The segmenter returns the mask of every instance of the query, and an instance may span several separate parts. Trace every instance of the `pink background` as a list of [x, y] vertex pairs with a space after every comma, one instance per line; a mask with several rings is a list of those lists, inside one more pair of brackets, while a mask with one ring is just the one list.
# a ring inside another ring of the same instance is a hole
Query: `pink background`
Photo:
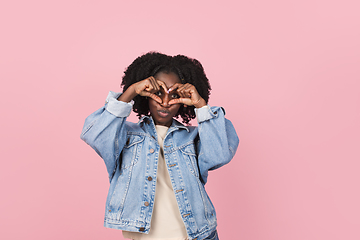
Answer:
[[[241, 141], [237, 154], [229, 165], [211, 173], [207, 189], [217, 209], [220, 239], [273, 240], [360, 239], [360, 125], [360, 5], [358, 0], [252, 1], [114, 1], [24, 1], [3, 1], [0, 5], [1, 152], [0, 182], [1, 186], [0, 213], [0, 239], [122, 239], [121, 231], [103, 228], [104, 205], [109, 184], [104, 163], [79, 137], [85, 117], [102, 105], [109, 90], [118, 91], [124, 69], [139, 55], [153, 49], [171, 55], [182, 53], [201, 61], [213, 87], [210, 104], [223, 106], [235, 126]], [[136, 121], [134, 114], [130, 119]]]

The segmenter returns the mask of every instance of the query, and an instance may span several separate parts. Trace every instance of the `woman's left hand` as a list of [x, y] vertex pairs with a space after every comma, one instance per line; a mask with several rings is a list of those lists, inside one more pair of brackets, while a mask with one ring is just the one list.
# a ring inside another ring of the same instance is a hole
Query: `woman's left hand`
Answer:
[[192, 105], [197, 108], [200, 108], [206, 105], [206, 101], [202, 98], [196, 89], [192, 84], [186, 83], [187, 84], [176, 83], [167, 91], [169, 92], [173, 91], [176, 89], [177, 94], [181, 97], [179, 98], [170, 100], [168, 104], [176, 104], [178, 103], [190, 106], [192, 106]]

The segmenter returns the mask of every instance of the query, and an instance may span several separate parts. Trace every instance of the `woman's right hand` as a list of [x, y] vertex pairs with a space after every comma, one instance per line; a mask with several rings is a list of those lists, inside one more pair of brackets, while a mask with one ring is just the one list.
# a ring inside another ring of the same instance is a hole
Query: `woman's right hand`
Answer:
[[167, 91], [167, 88], [165, 84], [161, 81], [157, 80], [152, 76], [141, 81], [134, 84], [133, 84], [135, 92], [139, 95], [147, 97], [149, 97], [160, 103], [162, 103], [162, 99], [158, 96], [154, 93], [156, 93], [161, 90], [160, 87], [161, 87], [165, 90], [163, 91]]
[[165, 84], [161, 81], [156, 80], [153, 76], [151, 76], [141, 81], [135, 83], [130, 86], [118, 99], [120, 101], [129, 102], [137, 95], [153, 98], [156, 102], [162, 103], [162, 99], [154, 93], [156, 93], [159, 91], [161, 86], [164, 90], [165, 91], [167, 91], [167, 88]]

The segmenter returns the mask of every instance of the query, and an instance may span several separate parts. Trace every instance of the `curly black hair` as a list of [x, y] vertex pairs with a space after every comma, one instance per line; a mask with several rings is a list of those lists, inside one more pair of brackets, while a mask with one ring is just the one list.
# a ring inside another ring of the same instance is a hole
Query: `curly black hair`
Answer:
[[[124, 92], [133, 84], [161, 72], [166, 73], [175, 73], [183, 83], [189, 83], [194, 85], [201, 97], [208, 103], [211, 87], [208, 79], [201, 64], [198, 60], [189, 58], [183, 55], [170, 56], [157, 52], [149, 52], [135, 59], [127, 68], [124, 72], [124, 74], [121, 85]], [[134, 99], [133, 110], [139, 118], [145, 115], [149, 115], [149, 105], [148, 98], [138, 95]], [[181, 116], [183, 124], [189, 124], [190, 120], [195, 118], [194, 106], [190, 106], [184, 107], [182, 104], [175, 117]]]

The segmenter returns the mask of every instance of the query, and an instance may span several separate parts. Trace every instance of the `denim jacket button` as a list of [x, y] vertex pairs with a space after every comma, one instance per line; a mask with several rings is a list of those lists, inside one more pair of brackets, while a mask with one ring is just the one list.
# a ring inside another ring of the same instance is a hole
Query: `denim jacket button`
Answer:
[[152, 177], [150, 175], [147, 179], [148, 181], [152, 181]]
[[144, 227], [140, 227], [139, 230], [143, 232], [145, 231], [145, 228]]
[[144, 204], [145, 206], [149, 206], [149, 202], [146, 201]]
[[150, 149], [150, 153], [153, 153], [154, 151], [154, 149]]

